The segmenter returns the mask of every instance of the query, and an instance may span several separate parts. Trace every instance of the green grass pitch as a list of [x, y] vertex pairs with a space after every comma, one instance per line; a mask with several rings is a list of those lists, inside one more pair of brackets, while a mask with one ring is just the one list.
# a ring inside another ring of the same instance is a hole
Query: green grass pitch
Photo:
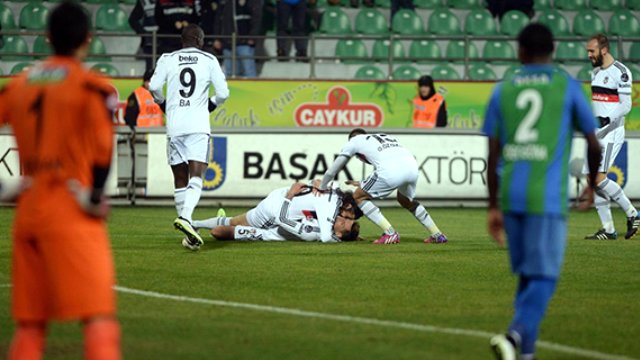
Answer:
[[[402, 236], [400, 244], [382, 246], [370, 244], [380, 233], [367, 219], [360, 220], [367, 242], [328, 244], [292, 242], [219, 242], [207, 237], [201, 252], [189, 252], [180, 246], [181, 235], [172, 228], [174, 208], [115, 207], [109, 221], [119, 286], [177, 296], [160, 298], [120, 292], [118, 296], [118, 311], [123, 333], [122, 343], [124, 359], [491, 359], [487, 334], [503, 332], [511, 317], [516, 278], [509, 273], [507, 251], [496, 247], [486, 233], [486, 209], [433, 209], [429, 212], [451, 241], [446, 245], [423, 245], [425, 232], [410, 214], [401, 209], [382, 209]], [[593, 212], [569, 214], [569, 238], [563, 273], [541, 329], [538, 359], [640, 358], [640, 240], [586, 241], [580, 239], [598, 228], [597, 214]], [[12, 208], [0, 208], [3, 235], [0, 248], [0, 358], [5, 356], [13, 329], [10, 314], [10, 252], [9, 229], [13, 216]], [[81, 332], [76, 323], [51, 326], [46, 359], [81, 359]], [[624, 232], [624, 215], [615, 208], [618, 232]], [[214, 216], [216, 209], [198, 208], [196, 217]], [[245, 209], [227, 209], [227, 215], [236, 215]], [[243, 304], [261, 305], [252, 309]]]

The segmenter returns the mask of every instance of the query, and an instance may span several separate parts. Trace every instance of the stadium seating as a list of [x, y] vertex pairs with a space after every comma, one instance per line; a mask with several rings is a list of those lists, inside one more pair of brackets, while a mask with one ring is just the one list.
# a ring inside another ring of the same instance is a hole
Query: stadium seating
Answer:
[[45, 6], [40, 3], [34, 1], [26, 4], [21, 10], [20, 15], [19, 24], [21, 28], [28, 30], [37, 31], [46, 29], [46, 22], [49, 11]]
[[452, 8], [461, 9], [471, 9], [480, 8], [484, 7], [483, 0], [448, 0], [447, 2], [447, 6]]
[[2, 27], [2, 30], [11, 30], [16, 29], [16, 25], [14, 17], [14, 14], [10, 7], [9, 7], [2, 3], [0, 3], [0, 23]]
[[485, 44], [482, 55], [483, 59], [490, 59], [489, 61], [493, 63], [507, 63], [512, 62], [516, 60], [516, 54], [514, 49], [511, 44], [505, 41], [501, 40], [488, 40]]
[[[563, 10], [569, 10], [573, 11], [582, 9], [587, 8], [587, 1], [585, 0], [554, 0], [554, 2], [555, 8]], [[598, 1], [600, 0], [595, 0]]]
[[20, 73], [26, 69], [32, 66], [33, 66], [33, 64], [28, 62], [22, 62], [15, 64], [12, 68], [10, 72], [11, 75], [15, 75]]
[[484, 36], [490, 35], [494, 35], [497, 33], [495, 20], [489, 11], [485, 9], [476, 9], [469, 12], [465, 19], [464, 26], [465, 32], [466, 34]]
[[428, 32], [432, 34], [441, 35], [457, 35], [461, 33], [460, 21], [453, 12], [447, 9], [440, 8], [433, 11], [429, 17], [428, 22]]
[[510, 36], [517, 36], [521, 29], [529, 23], [529, 19], [527, 15], [517, 10], [512, 10], [505, 13], [502, 18], [500, 24], [500, 33]]
[[442, 1], [440, 0], [414, 0], [413, 2], [416, 8], [423, 9], [434, 9], [442, 5]]
[[419, 63], [431, 63], [435, 61], [439, 61], [442, 56], [441, 49], [435, 41], [425, 40], [413, 40], [410, 46], [409, 53], [409, 57], [414, 59], [412, 61]]
[[583, 9], [578, 12], [574, 18], [573, 23], [573, 34], [580, 36], [590, 36], [597, 33], [605, 33], [605, 25], [603, 20], [595, 11], [588, 9]]
[[94, 36], [90, 44], [89, 49], [87, 61], [110, 61], [110, 57], [106, 55], [107, 53], [104, 43], [100, 37]]
[[375, 6], [379, 8], [383, 8], [387, 9], [390, 8], [391, 4], [391, 0], [375, 0], [374, 2]]
[[128, 24], [128, 14], [126, 14], [118, 4], [111, 4], [107, 3], [100, 6], [95, 14], [95, 27], [99, 30], [119, 32], [128, 32], [132, 31]]
[[52, 50], [48, 40], [44, 35], [40, 35], [35, 38], [33, 45], [33, 57], [37, 59], [43, 58], [51, 54], [52, 54]]
[[420, 71], [414, 67], [410, 65], [401, 65], [393, 71], [393, 75], [392, 76], [394, 80], [416, 80], [422, 75]]
[[633, 42], [630, 47], [628, 57], [631, 60], [636, 62], [640, 61], [640, 42]]
[[640, 10], [640, 0], [627, 0], [626, 5], [629, 9], [637, 11]]
[[579, 70], [576, 76], [577, 79], [581, 81], [592, 81], [591, 76], [593, 68], [591, 64], [586, 64]]
[[448, 65], [441, 64], [434, 67], [431, 72], [431, 77], [435, 80], [460, 80], [460, 76], [456, 70], [452, 67]]
[[551, 8], [551, 1], [549, 0], [534, 0], [534, 9], [537, 10], [545, 10]]
[[4, 46], [0, 50], [0, 55], [3, 61], [19, 61], [30, 58], [29, 56], [25, 55], [4, 55], [7, 53], [21, 53], [28, 54], [29, 50], [26, 41], [20, 36], [4, 36]]
[[114, 77], [120, 76], [118, 69], [114, 66], [108, 63], [97, 63], [90, 68], [93, 70], [99, 72], [105, 75], [105, 76]]
[[555, 53], [555, 59], [565, 64], [580, 64], [584, 63], [587, 58], [586, 53], [583, 42], [571, 41], [559, 41]]
[[609, 46], [609, 51], [612, 55], [614, 58], [618, 58], [618, 42], [615, 40], [617, 39], [610, 39]]
[[424, 26], [421, 18], [417, 15], [415, 11], [406, 9], [402, 9], [396, 12], [392, 20], [392, 31], [395, 33], [405, 35], [418, 35], [424, 33]]
[[625, 9], [621, 9], [615, 11], [611, 16], [609, 20], [608, 35], [635, 36], [640, 35], [640, 24], [638, 20], [631, 11]]
[[326, 9], [322, 17], [321, 25], [319, 30], [321, 33], [334, 35], [337, 34], [349, 34], [353, 31], [351, 29], [351, 24], [350, 20], [348, 16], [342, 9], [335, 7], [331, 7]]
[[368, 62], [368, 57], [367, 50], [362, 40], [358, 39], [342, 39], [337, 42], [335, 50], [335, 56], [340, 59], [344, 63], [348, 64], [359, 63], [364, 63]]
[[[372, 52], [372, 59], [375, 61], [384, 63], [388, 61], [389, 55], [390, 40], [386, 39], [379, 39], [374, 42]], [[405, 60], [405, 51], [401, 41], [398, 40], [394, 40], [392, 46], [391, 52], [394, 62], [400, 62]]]
[[629, 64], [626, 64], [632, 74], [632, 82], [633, 80], [634, 79], [640, 79], [640, 69], [633, 64]]
[[138, 0], [120, 0], [121, 2], [122, 3], [128, 5], [135, 5]]
[[513, 65], [505, 70], [502, 77], [503, 79], [520, 72], [521, 66], [522, 65]]
[[607, 11], [614, 10], [618, 9], [622, 7], [622, 0], [592, 0], [591, 3], [591, 7], [597, 10], [602, 10]]
[[469, 80], [478, 81], [494, 81], [498, 78], [492, 68], [483, 63], [477, 63], [471, 66], [470, 65], [468, 72], [468, 76]]
[[368, 35], [376, 35], [387, 34], [389, 29], [388, 22], [384, 16], [379, 10], [372, 8], [366, 8], [359, 11], [355, 19], [355, 29], [356, 33]]
[[570, 35], [569, 26], [568, 22], [564, 16], [558, 10], [552, 9], [541, 10], [537, 17], [537, 21], [548, 26], [556, 37], [559, 36], [565, 36]]
[[384, 72], [375, 66], [371, 65], [365, 65], [357, 70], [355, 75], [355, 79], [362, 80], [385, 80], [387, 77]]
[[479, 58], [479, 52], [474, 42], [468, 42], [468, 48], [464, 40], [453, 40], [448, 43], [446, 50], [446, 57], [451, 59], [454, 61], [458, 60], [459, 61], [465, 59], [465, 51], [468, 51], [468, 55], [469, 59]]

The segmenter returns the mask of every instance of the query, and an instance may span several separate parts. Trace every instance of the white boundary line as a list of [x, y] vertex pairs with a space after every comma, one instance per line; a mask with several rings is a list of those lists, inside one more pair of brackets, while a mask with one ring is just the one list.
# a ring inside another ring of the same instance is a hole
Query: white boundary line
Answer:
[[[488, 339], [495, 335], [494, 333], [476, 330], [443, 327], [385, 320], [327, 313], [316, 312], [290, 308], [244, 303], [220, 300], [216, 300], [167, 294], [151, 291], [140, 290], [121, 286], [114, 286], [118, 292], [148, 297], [169, 300], [234, 308], [238, 308], [296, 316], [329, 320], [403, 329], [424, 332], [467, 336]], [[628, 357], [608, 354], [596, 351], [573, 347], [546, 341], [537, 341], [537, 347], [563, 353], [601, 360], [634, 360]]]

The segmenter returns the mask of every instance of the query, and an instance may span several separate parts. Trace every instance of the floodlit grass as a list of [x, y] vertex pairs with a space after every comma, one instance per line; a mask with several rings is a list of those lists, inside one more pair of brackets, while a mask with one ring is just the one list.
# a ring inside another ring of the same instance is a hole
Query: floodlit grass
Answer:
[[[432, 209], [431, 214], [451, 241], [445, 245], [426, 245], [421, 242], [426, 235], [415, 219], [403, 209], [382, 209], [402, 235], [401, 244], [380, 246], [368, 242], [329, 244], [292, 242], [280, 243], [259, 242], [251, 243], [207, 241], [201, 252], [188, 252], [180, 246], [181, 235], [172, 228], [174, 208], [120, 207], [113, 209], [109, 224], [120, 286], [188, 297], [296, 309], [320, 313], [434, 326], [434, 333], [423, 327], [410, 329], [280, 313], [119, 293], [118, 309], [123, 331], [123, 350], [125, 359], [491, 359], [487, 337], [441, 333], [440, 328], [463, 329], [491, 333], [504, 331], [512, 315], [512, 299], [516, 280], [509, 271], [506, 251], [495, 246], [486, 235], [485, 209]], [[601, 242], [580, 240], [598, 228], [596, 211], [589, 213], [571, 213], [568, 248], [563, 274], [541, 329], [540, 340], [613, 355], [640, 357], [640, 239]], [[47, 359], [76, 359], [82, 357], [81, 332], [77, 324], [55, 324], [50, 330]], [[10, 258], [9, 226], [14, 209], [0, 207], [0, 222], [3, 234], [0, 243], [0, 284], [9, 284]], [[13, 330], [9, 309], [10, 287], [0, 287], [0, 352], [5, 353]], [[578, 359], [587, 357], [540, 347], [538, 353], [539, 359]], [[380, 232], [364, 218], [363, 235], [369, 240], [375, 240]], [[624, 215], [615, 209], [618, 231], [624, 232]], [[197, 217], [214, 216], [216, 209], [197, 209]], [[226, 209], [229, 215], [237, 214], [244, 209]]]

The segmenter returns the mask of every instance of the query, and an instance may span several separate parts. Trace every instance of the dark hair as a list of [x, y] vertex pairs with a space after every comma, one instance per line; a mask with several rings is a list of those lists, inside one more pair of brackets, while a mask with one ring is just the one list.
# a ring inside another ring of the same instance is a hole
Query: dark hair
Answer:
[[154, 70], [153, 68], [151, 69], [146, 70], [143, 76], [143, 82], [150, 81], [154, 73], [155, 68]]
[[536, 58], [550, 56], [554, 50], [554, 38], [552, 32], [546, 25], [539, 23], [530, 23], [522, 29], [517, 38], [518, 44], [524, 53], [525, 56], [529, 58]]
[[350, 139], [355, 136], [358, 135], [362, 134], [366, 134], [367, 133], [366, 130], [365, 130], [361, 128], [354, 128], [349, 134], [349, 139]]
[[359, 207], [353, 196], [353, 192], [351, 191], [345, 191], [341, 193], [342, 199], [342, 203], [341, 210], [352, 210], [354, 213], [354, 219], [358, 219], [363, 216], [363, 212], [362, 211]]
[[182, 30], [181, 37], [183, 46], [193, 46], [199, 48], [201, 48], [204, 41], [204, 32], [201, 27], [195, 24], [189, 24]]
[[590, 37], [589, 41], [594, 40], [596, 40], [598, 44], [598, 48], [601, 49], [605, 48], [610, 49], [609, 45], [609, 41], [606, 35], [600, 33]]
[[350, 231], [343, 234], [341, 238], [342, 241], [354, 241], [359, 240], [359, 236], [360, 226], [358, 222], [354, 222], [352, 226]]
[[417, 81], [419, 87], [426, 86], [432, 88], [434, 87], [434, 85], [432, 77], [428, 75], [422, 75]]
[[53, 9], [48, 18], [48, 29], [50, 42], [56, 55], [62, 55], [67, 56], [71, 55], [86, 42], [89, 35], [89, 19], [87, 14], [81, 5], [73, 1], [65, 1]]

